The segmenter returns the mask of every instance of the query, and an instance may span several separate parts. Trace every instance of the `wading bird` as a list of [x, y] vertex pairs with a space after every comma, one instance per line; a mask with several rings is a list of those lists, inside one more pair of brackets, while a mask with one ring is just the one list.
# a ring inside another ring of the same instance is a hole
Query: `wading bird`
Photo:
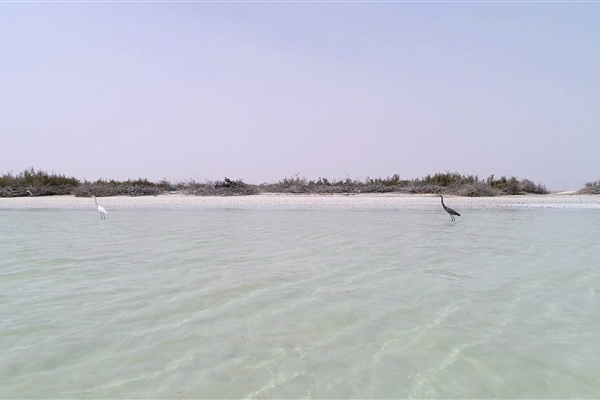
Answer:
[[442, 195], [438, 195], [441, 197], [441, 202], [444, 209], [451, 217], [451, 221], [455, 221], [454, 215], [459, 216], [460, 216], [460, 214], [451, 208], [445, 206], [444, 202], [443, 197]]
[[94, 198], [95, 202], [96, 205], [99, 213], [100, 213], [101, 219], [104, 218], [104, 219], [106, 218], [106, 214], [108, 213], [104, 207], [99, 206], [95, 195], [91, 196]]

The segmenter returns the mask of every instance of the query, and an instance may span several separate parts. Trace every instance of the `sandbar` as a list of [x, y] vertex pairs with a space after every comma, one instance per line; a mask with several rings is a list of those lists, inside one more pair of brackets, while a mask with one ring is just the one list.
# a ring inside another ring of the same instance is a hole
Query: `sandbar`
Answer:
[[[99, 204], [109, 210], [156, 209], [180, 209], [184, 210], [203, 209], [371, 209], [433, 209], [441, 207], [440, 197], [430, 194], [368, 194], [340, 195], [265, 194], [246, 196], [231, 196], [227, 197], [209, 196], [205, 197], [173, 193], [156, 196], [142, 196], [138, 197], [122, 196], [98, 198]], [[575, 195], [569, 194], [523, 195], [488, 197], [468, 197], [444, 196], [446, 205], [456, 209], [525, 208], [555, 208], [600, 209], [600, 195]], [[95, 210], [94, 199], [68, 195], [62, 196], [0, 198], [0, 210], [56, 209]]]

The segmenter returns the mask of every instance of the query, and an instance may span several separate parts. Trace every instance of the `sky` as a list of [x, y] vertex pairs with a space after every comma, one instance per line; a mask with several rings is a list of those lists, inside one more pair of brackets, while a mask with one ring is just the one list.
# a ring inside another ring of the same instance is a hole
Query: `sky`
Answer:
[[540, 182], [552, 190], [579, 189], [585, 182], [600, 179], [600, 3], [370, 2], [125, 2], [21, 3], [0, 3], [0, 172], [18, 173], [30, 167], [84, 179], [216, 180], [226, 177], [251, 183], [274, 182], [289, 176], [362, 179], [400, 175], [404, 180], [446, 171], [480, 175], [514, 176]]

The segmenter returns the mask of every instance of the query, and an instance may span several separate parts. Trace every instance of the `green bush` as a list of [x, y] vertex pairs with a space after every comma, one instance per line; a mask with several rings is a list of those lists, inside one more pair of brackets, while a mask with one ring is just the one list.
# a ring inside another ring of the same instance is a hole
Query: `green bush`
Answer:
[[3, 174], [0, 178], [0, 187], [33, 187], [52, 186], [56, 187], [63, 186], [72, 187], [77, 186], [81, 183], [78, 179], [71, 177], [67, 177], [64, 175], [59, 175], [54, 173], [50, 174], [48, 172], [40, 170], [36, 171], [33, 167], [13, 176], [10, 172]]
[[472, 184], [478, 182], [479, 180], [477, 175], [463, 175], [457, 172], [452, 173], [448, 171], [444, 173], [437, 173], [433, 175], [428, 175], [418, 181], [424, 184], [435, 185], [446, 187], [454, 185], [463, 184]]

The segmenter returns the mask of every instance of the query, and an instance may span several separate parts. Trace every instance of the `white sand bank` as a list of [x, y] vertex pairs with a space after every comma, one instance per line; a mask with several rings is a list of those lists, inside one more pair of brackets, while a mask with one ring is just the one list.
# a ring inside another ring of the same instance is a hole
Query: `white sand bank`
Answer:
[[[189, 196], [178, 194], [167, 194], [158, 196], [131, 197], [123, 196], [99, 198], [99, 204], [109, 210], [148, 209], [214, 209], [223, 208], [246, 209], [432, 209], [441, 207], [439, 197], [432, 195], [376, 194], [346, 195], [289, 195], [268, 194], [249, 196], [221, 197], [209, 197]], [[530, 195], [474, 198], [444, 196], [446, 205], [459, 211], [464, 209], [507, 208], [579, 208], [600, 209], [600, 195], [569, 195], [552, 194], [548, 195]], [[50, 196], [42, 197], [0, 198], [0, 210], [15, 209], [85, 209], [96, 210], [93, 198], [77, 198], [73, 196]]]

